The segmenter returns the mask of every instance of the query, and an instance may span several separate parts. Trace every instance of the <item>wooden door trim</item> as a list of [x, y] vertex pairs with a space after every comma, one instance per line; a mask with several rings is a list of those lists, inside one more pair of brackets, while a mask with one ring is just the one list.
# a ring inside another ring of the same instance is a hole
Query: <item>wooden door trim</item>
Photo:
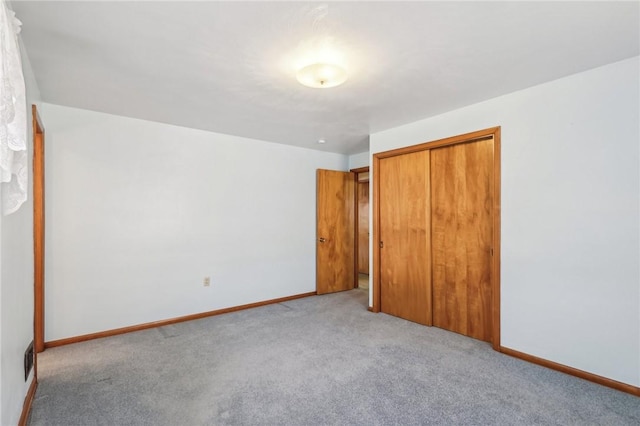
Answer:
[[493, 153], [494, 157], [494, 176], [493, 199], [493, 249], [492, 266], [491, 270], [492, 274], [492, 304], [493, 328], [492, 333], [493, 337], [492, 346], [494, 350], [499, 351], [501, 347], [500, 336], [500, 309], [501, 305], [500, 298], [500, 287], [501, 231], [501, 127], [496, 127], [493, 134], [494, 144], [494, 149]]
[[375, 153], [372, 159], [373, 181], [372, 213], [373, 219], [372, 227], [373, 235], [372, 243], [373, 257], [373, 293], [371, 311], [376, 313], [380, 313], [381, 307], [380, 282], [380, 237], [380, 204], [378, 200], [380, 191], [379, 169], [381, 156]]
[[406, 154], [424, 150], [462, 143], [472, 142], [478, 140], [496, 136], [496, 133], [499, 137], [500, 130], [500, 126], [498, 126], [481, 130], [459, 135], [432, 141], [382, 152], [374, 154], [374, 157], [383, 158]]
[[380, 187], [379, 174], [380, 160], [385, 158], [462, 143], [467, 143], [492, 137], [494, 141], [493, 160], [493, 171], [494, 175], [493, 196], [494, 203], [492, 207], [493, 231], [492, 241], [493, 251], [491, 270], [492, 305], [491, 309], [492, 319], [492, 345], [495, 350], [500, 350], [500, 231], [500, 223], [501, 163], [501, 127], [497, 126], [464, 134], [373, 154], [372, 160], [373, 180], [373, 294], [372, 312], [380, 312], [380, 249], [379, 245], [380, 219], [380, 205], [379, 201]]
[[369, 172], [369, 166], [365, 166], [365, 167], [356, 168], [352, 169], [349, 171], [357, 174], [362, 173]]
[[44, 344], [44, 235], [45, 227], [44, 204], [44, 146], [45, 132], [36, 105], [32, 105], [33, 147], [33, 189], [34, 239], [34, 350], [36, 354], [41, 352], [45, 349]]

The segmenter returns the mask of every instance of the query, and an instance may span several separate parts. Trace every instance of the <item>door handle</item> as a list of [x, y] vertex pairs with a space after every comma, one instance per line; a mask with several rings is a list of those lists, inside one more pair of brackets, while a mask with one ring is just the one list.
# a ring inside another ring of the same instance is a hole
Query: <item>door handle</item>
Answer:
[[321, 243], [324, 243], [326, 241], [325, 238], [321, 237], [317, 240]]

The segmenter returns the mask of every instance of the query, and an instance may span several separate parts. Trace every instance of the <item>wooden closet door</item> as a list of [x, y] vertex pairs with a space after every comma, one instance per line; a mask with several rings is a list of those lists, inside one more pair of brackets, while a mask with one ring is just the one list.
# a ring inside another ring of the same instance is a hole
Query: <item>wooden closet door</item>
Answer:
[[425, 325], [431, 325], [431, 297], [429, 193], [429, 150], [380, 159], [379, 165], [380, 199], [380, 284], [381, 294], [380, 307], [383, 312]]
[[433, 288], [433, 325], [485, 341], [492, 341], [491, 293], [493, 177], [493, 138], [438, 148], [431, 150], [431, 220]]

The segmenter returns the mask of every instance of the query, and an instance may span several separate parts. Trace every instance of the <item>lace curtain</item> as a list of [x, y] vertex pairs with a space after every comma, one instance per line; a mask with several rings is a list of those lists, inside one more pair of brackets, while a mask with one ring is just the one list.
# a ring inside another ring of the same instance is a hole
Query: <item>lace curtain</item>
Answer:
[[16, 211], [27, 200], [28, 182], [27, 132], [25, 86], [18, 41], [21, 23], [15, 16], [14, 12], [8, 8], [4, 0], [0, 0], [0, 176], [2, 199], [2, 211], [5, 216]]

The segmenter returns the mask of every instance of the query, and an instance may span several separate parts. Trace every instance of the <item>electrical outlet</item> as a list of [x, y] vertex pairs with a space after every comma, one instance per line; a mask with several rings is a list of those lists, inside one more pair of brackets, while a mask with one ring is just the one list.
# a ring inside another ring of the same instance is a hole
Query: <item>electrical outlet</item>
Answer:
[[204, 277], [203, 282], [203, 286], [208, 287], [210, 286], [210, 277], [206, 276], [208, 277]]

